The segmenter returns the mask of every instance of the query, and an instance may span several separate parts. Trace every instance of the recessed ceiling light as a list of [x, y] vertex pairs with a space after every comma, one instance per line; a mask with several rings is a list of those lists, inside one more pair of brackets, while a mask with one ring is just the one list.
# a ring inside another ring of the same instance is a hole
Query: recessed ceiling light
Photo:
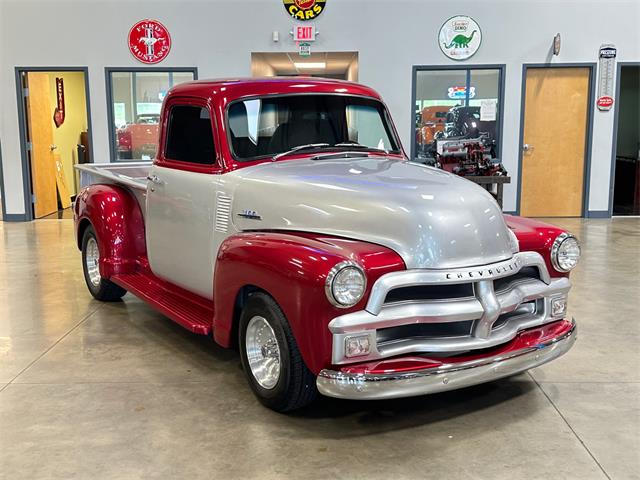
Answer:
[[294, 64], [297, 69], [325, 69], [326, 67], [326, 62], [296, 62]]

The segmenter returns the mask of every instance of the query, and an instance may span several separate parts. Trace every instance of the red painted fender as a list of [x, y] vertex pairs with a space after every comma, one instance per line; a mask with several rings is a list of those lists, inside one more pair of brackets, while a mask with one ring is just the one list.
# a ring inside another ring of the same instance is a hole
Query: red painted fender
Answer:
[[112, 274], [127, 273], [134, 273], [136, 266], [136, 260], [146, 255], [144, 222], [141, 209], [134, 195], [123, 187], [112, 185], [94, 184], [83, 189], [77, 197], [74, 207], [74, 217], [77, 241], [80, 248], [84, 231], [89, 222], [93, 227], [97, 236], [100, 255], [100, 272], [103, 277], [110, 278]]
[[552, 266], [550, 253], [554, 240], [560, 235], [566, 231], [561, 228], [542, 222], [528, 218], [508, 215], [504, 215], [505, 219], [508, 226], [515, 234], [518, 239], [520, 247], [520, 251], [534, 251], [540, 253], [545, 260], [546, 265], [549, 272], [552, 277], [568, 277], [570, 273], [559, 272]]
[[[234, 320], [234, 308], [241, 289], [250, 286], [266, 291], [279, 305], [288, 321], [304, 360], [314, 374], [331, 364], [332, 339], [328, 326], [330, 320], [342, 314], [363, 309], [373, 284], [382, 274], [406, 268], [399, 255], [385, 247], [365, 242], [303, 233], [248, 232], [232, 236], [221, 245], [218, 256], [214, 276], [214, 335], [216, 342], [227, 348], [233, 342]], [[361, 301], [349, 309], [340, 309], [331, 304], [325, 295], [325, 280], [328, 273], [335, 265], [346, 260], [355, 261], [363, 267], [367, 276], [367, 290]]]

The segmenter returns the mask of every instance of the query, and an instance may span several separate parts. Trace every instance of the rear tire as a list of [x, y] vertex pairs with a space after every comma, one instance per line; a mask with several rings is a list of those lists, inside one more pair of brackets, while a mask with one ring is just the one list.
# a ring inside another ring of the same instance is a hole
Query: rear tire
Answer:
[[316, 379], [304, 362], [285, 316], [275, 301], [265, 293], [257, 292], [251, 294], [242, 312], [240, 320], [239, 343], [242, 365], [251, 388], [261, 403], [267, 407], [279, 412], [285, 412], [298, 409], [312, 402], [317, 397]]
[[122, 298], [127, 292], [126, 290], [100, 275], [99, 266], [100, 256], [97, 239], [95, 232], [92, 226], [88, 226], [83, 235], [82, 242], [82, 260], [84, 276], [86, 284], [92, 296], [98, 300], [106, 302], [116, 301]]

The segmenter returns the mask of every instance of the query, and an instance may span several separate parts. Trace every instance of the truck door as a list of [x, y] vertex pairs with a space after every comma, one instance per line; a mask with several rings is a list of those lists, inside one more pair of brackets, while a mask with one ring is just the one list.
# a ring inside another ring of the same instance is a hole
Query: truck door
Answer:
[[181, 98], [172, 98], [165, 107], [158, 156], [149, 172], [146, 205], [146, 241], [149, 261], [152, 272], [157, 276], [197, 294], [209, 299], [213, 298], [213, 272], [216, 253], [214, 249], [214, 231], [216, 192], [220, 170], [215, 148], [211, 110], [204, 100]]

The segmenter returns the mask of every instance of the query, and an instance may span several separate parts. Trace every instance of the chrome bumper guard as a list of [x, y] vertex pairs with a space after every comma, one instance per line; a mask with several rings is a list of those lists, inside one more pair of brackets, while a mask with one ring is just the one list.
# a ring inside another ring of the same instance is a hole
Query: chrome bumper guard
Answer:
[[453, 363], [426, 369], [401, 373], [381, 374], [348, 374], [331, 370], [322, 370], [317, 377], [317, 389], [324, 395], [337, 398], [359, 400], [396, 398], [423, 395], [452, 390], [491, 381], [516, 374], [541, 365], [561, 356], [571, 349], [577, 336], [575, 321], [572, 321], [572, 328], [560, 336], [539, 344], [504, 354], [492, 356], [462, 363]]

